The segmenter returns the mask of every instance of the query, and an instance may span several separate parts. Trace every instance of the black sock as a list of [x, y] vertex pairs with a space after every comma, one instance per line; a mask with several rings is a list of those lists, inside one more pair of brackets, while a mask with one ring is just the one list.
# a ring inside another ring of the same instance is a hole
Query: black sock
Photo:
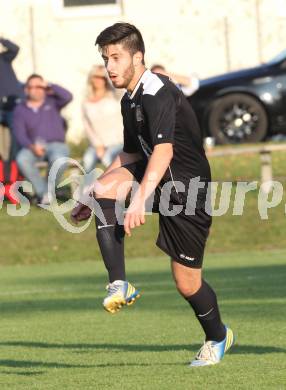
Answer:
[[189, 302], [195, 313], [197, 318], [201, 325], [206, 335], [206, 341], [210, 340], [220, 342], [225, 338], [226, 332], [225, 328], [221, 320], [220, 314], [217, 302], [217, 298], [215, 293], [211, 287], [202, 279], [202, 284], [199, 290], [195, 294], [185, 299]]
[[113, 199], [100, 198], [96, 200], [101, 208], [104, 217], [106, 221], [106, 223], [101, 220], [97, 214], [95, 218], [97, 234], [96, 234], [99, 245], [106, 269], [108, 270], [110, 284], [111, 283], [116, 280], [126, 280], [125, 270], [124, 249], [124, 227], [118, 224], [115, 209], [115, 200]]

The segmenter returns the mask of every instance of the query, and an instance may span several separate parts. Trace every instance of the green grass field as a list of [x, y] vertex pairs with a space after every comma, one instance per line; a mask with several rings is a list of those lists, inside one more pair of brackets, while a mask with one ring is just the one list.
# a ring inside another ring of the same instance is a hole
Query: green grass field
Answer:
[[170, 274], [168, 260], [164, 258], [141, 258], [128, 261], [129, 278], [142, 290], [142, 297], [134, 306], [125, 308], [120, 313], [113, 315], [106, 313], [101, 306], [106, 278], [101, 262], [68, 263], [24, 266], [8, 266], [1, 269], [0, 286], [1, 335], [0, 344], [0, 389], [55, 389], [59, 390], [100, 389], [244, 389], [285, 389], [286, 383], [285, 295], [286, 291], [285, 251], [207, 255], [205, 277], [216, 289], [221, 305], [221, 309], [225, 322], [231, 325], [237, 336], [237, 344], [218, 366], [196, 369], [189, 368], [188, 363], [202, 343], [203, 335], [187, 304], [176, 293]]
[[[189, 307], [176, 292], [171, 277], [168, 260], [154, 244], [157, 233], [157, 216], [148, 217], [146, 225], [135, 231], [131, 239], [126, 239], [127, 266], [130, 281], [142, 290], [142, 298], [132, 307], [126, 308], [116, 315], [110, 315], [102, 309], [101, 302], [105, 295], [106, 273], [101, 262], [93, 224], [82, 234], [72, 234], [65, 231], [50, 213], [33, 207], [26, 217], [12, 217], [8, 215], [5, 202], [0, 212], [0, 302], [1, 324], [0, 349], [0, 390], [34, 390], [139, 389], [201, 390], [216, 389], [286, 389], [286, 249], [285, 216], [286, 190], [280, 205], [269, 211], [269, 220], [261, 220], [258, 210], [256, 190], [247, 195], [243, 216], [232, 216], [235, 186], [232, 192], [231, 207], [225, 215], [214, 219], [206, 251], [205, 266], [205, 277], [217, 292], [224, 321], [232, 327], [237, 336], [237, 344], [219, 366], [191, 370], [188, 365], [203, 341], [203, 335]], [[259, 180], [259, 161], [256, 155], [211, 160], [213, 180]], [[273, 153], [274, 178], [282, 178], [285, 187], [286, 153]]]

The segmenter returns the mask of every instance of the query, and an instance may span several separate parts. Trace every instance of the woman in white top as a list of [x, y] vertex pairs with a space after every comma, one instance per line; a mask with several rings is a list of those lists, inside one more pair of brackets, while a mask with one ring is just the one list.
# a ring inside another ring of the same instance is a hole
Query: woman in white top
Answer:
[[83, 156], [83, 163], [86, 173], [91, 172], [94, 168], [99, 159], [105, 166], [109, 166], [116, 156], [122, 151], [123, 143], [123, 128], [120, 104], [119, 100], [115, 96], [113, 89], [110, 83], [104, 65], [93, 66], [89, 73], [87, 81], [87, 90], [86, 97], [82, 105], [83, 117], [83, 121], [86, 134], [90, 144]]

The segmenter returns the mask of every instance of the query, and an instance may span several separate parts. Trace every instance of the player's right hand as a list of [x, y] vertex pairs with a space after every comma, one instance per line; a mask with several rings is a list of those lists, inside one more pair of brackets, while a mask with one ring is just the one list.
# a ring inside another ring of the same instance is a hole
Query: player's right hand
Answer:
[[78, 222], [89, 219], [91, 215], [92, 211], [89, 207], [84, 204], [80, 203], [78, 203], [76, 207], [72, 210], [71, 214], [71, 218], [73, 222], [77, 224]]
[[144, 198], [141, 198], [139, 193], [139, 196], [135, 196], [133, 200], [130, 204], [125, 214], [124, 223], [124, 229], [126, 234], [130, 237], [131, 235], [131, 230], [144, 224], [145, 222], [145, 202]]

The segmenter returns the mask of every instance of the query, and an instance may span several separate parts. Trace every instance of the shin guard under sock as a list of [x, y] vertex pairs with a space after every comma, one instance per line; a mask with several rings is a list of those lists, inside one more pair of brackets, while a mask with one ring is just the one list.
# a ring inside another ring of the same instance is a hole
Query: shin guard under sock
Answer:
[[104, 263], [109, 275], [109, 279], [110, 283], [116, 280], [126, 280], [125, 270], [124, 249], [124, 227], [118, 224], [115, 209], [115, 199], [100, 198], [95, 200], [101, 208], [105, 220], [103, 223], [97, 214], [95, 217], [96, 227], [96, 234], [98, 242], [104, 262]]
[[218, 306], [217, 299], [216, 295], [212, 288], [202, 279], [202, 284], [200, 288], [196, 293], [189, 297], [186, 297], [186, 299], [189, 303], [193, 309], [197, 318], [201, 325], [206, 335], [206, 341], [210, 340], [220, 342], [225, 338], [226, 332], [225, 327], [222, 323]]

